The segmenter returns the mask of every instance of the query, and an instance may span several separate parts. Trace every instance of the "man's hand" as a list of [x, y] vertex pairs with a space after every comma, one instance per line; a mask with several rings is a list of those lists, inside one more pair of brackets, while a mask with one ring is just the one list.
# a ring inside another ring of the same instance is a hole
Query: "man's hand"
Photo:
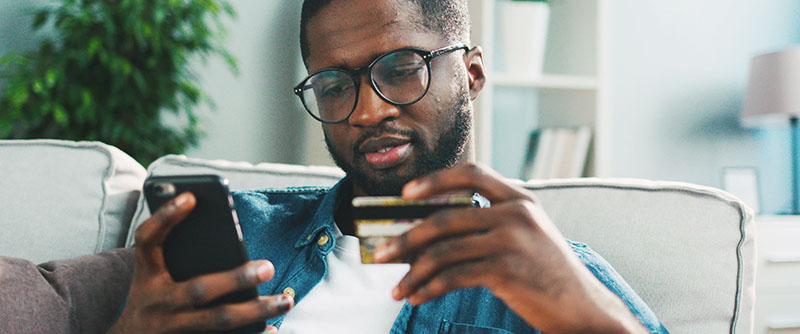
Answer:
[[[258, 321], [262, 321], [285, 313], [293, 306], [293, 299], [285, 295], [261, 297], [246, 302], [203, 308], [197, 307], [229, 293], [255, 287], [259, 284], [273, 278], [274, 268], [269, 261], [253, 261], [229, 271], [205, 275], [181, 282], [175, 282], [167, 270], [163, 258], [162, 245], [169, 231], [186, 217], [197, 202], [191, 193], [184, 193], [162, 207], [138, 228], [135, 235], [136, 247], [136, 260], [133, 280], [124, 310], [115, 325], [111, 328], [110, 333], [185, 333], [211, 332], [236, 328]], [[266, 333], [277, 333], [277, 328], [270, 326]]]
[[510, 185], [494, 173], [473, 164], [465, 164], [413, 180], [403, 188], [403, 197], [409, 200], [420, 199], [435, 195], [465, 190], [480, 193], [492, 202], [491, 208], [473, 208], [444, 210], [433, 214], [417, 226], [376, 251], [375, 257], [378, 262], [387, 262], [395, 259], [414, 258], [409, 272], [393, 290], [393, 297], [398, 300], [407, 297], [410, 304], [420, 304], [460, 288], [483, 286], [489, 289], [530, 325], [549, 333], [635, 333], [646, 332], [619, 298], [598, 281], [580, 261], [541, 207], [535, 203], [533, 196], [524, 189]]

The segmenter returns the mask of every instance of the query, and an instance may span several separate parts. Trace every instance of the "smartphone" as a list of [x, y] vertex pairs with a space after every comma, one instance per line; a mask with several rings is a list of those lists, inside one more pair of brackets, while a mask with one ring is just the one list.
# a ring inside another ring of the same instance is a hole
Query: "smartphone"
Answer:
[[[421, 200], [408, 201], [398, 197], [387, 196], [369, 197], [357, 197], [352, 200], [356, 236], [359, 238], [361, 258], [363, 264], [374, 264], [374, 251], [385, 243], [409, 230], [421, 222], [424, 218], [437, 211], [445, 209], [472, 207], [477, 205], [472, 196], [456, 195], [443, 195]], [[411, 262], [410, 258], [398, 262]]]
[[[196, 205], [186, 218], [169, 232], [163, 245], [163, 255], [167, 269], [175, 281], [184, 281], [200, 275], [230, 270], [249, 262], [233, 200], [229, 192], [228, 180], [216, 175], [182, 175], [178, 176], [152, 176], [144, 181], [144, 195], [151, 213], [155, 212], [166, 203], [178, 195], [187, 191], [193, 193], [196, 199]], [[258, 291], [254, 288], [225, 295], [203, 306], [208, 307], [222, 304], [244, 302], [258, 297]], [[259, 333], [265, 330], [266, 322], [259, 322], [232, 330], [224, 333]]]

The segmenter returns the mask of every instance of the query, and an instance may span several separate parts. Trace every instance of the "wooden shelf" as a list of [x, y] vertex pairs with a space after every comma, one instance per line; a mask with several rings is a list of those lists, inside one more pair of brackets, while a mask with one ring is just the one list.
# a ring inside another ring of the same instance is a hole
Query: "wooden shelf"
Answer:
[[489, 73], [488, 80], [493, 81], [493, 84], [499, 87], [513, 87], [532, 88], [555, 89], [580, 90], [594, 90], [598, 88], [598, 80], [593, 77], [558, 75], [543, 75], [537, 78], [533, 77], [503, 73]]

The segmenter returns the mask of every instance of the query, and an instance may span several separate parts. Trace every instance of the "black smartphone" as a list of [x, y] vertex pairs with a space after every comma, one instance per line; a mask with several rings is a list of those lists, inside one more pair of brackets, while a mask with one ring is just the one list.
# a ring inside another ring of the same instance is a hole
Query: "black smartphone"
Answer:
[[[182, 175], [178, 176], [152, 176], [144, 181], [144, 195], [151, 213], [155, 212], [166, 203], [178, 195], [187, 191], [193, 193], [196, 199], [196, 205], [192, 212], [168, 234], [163, 245], [163, 253], [166, 266], [174, 281], [183, 281], [201, 275], [229, 270], [246, 263], [249, 259], [243, 240], [233, 200], [229, 193], [228, 180], [216, 175]], [[256, 298], [259, 292], [254, 288], [225, 295], [203, 306], [208, 307], [222, 304], [242, 302]], [[224, 333], [262, 333], [266, 326], [264, 321], [255, 323], [229, 331]]]

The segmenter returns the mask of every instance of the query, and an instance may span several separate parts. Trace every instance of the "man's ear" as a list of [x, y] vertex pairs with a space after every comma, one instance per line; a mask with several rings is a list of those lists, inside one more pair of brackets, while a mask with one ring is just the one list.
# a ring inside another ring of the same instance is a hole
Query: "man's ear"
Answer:
[[471, 100], [475, 100], [484, 86], [486, 80], [484, 63], [482, 56], [482, 50], [480, 46], [476, 46], [469, 50], [468, 50], [465, 56], [465, 63], [467, 67], [467, 70]]

